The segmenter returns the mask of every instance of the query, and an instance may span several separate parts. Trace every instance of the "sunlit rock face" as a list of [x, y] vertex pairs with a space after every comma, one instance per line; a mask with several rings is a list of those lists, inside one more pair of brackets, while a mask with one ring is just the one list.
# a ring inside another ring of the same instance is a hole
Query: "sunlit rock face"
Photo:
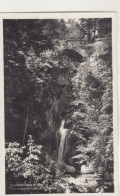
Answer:
[[66, 118], [67, 114], [66, 106], [69, 106], [70, 102], [69, 104], [70, 100], [67, 97], [70, 93], [72, 89], [71, 82], [68, 80], [69, 79], [62, 74], [59, 74], [56, 78], [55, 84], [51, 84], [51, 89], [47, 89], [51, 91], [52, 96], [48, 97], [48, 95], [46, 95], [47, 99], [46, 103], [44, 98], [43, 98], [40, 110], [41, 110], [39, 114], [39, 121], [42, 122], [41, 131], [37, 134], [41, 135], [39, 137], [40, 142], [46, 147], [51, 156], [54, 156], [54, 153], [58, 153], [58, 149], [60, 142], [60, 137], [59, 130], [63, 118]]
[[[57, 85], [54, 89], [56, 93], [54, 95], [52, 98], [48, 99], [48, 102], [50, 106], [48, 110], [46, 107], [46, 118], [48, 123], [48, 127], [50, 128], [52, 132], [56, 131], [57, 123], [56, 125], [57, 120], [55, 119], [59, 119], [59, 124], [61, 120], [60, 118], [62, 117], [62, 114], [65, 108], [64, 106], [66, 105], [66, 97], [68, 93], [67, 91], [67, 87], [70, 86], [70, 82], [65, 78], [63, 76], [59, 76], [57, 80]], [[59, 125], [58, 126], [59, 128]]]

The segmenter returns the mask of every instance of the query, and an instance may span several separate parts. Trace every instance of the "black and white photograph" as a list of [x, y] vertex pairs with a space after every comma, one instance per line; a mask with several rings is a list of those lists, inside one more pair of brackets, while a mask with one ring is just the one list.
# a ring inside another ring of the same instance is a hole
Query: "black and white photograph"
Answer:
[[71, 12], [67, 18], [61, 12], [61, 17], [57, 17], [15, 18], [3, 18], [3, 40], [4, 72], [4, 120], [5, 127], [4, 132], [5, 136], [4, 140], [5, 146], [5, 194], [56, 194], [61, 193], [65, 194], [72, 193], [114, 193], [115, 189], [114, 153], [115, 151], [114, 146], [116, 131], [114, 128], [114, 91], [113, 50], [113, 18], [109, 16], [101, 17], [95, 17], [91, 14], [89, 17], [78, 15], [73, 17]]

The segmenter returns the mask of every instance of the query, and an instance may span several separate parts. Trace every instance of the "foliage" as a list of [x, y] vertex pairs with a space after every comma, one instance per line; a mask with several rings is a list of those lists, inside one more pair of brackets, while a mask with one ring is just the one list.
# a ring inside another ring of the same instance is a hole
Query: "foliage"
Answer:
[[6, 171], [7, 173], [12, 172], [13, 172], [15, 176], [18, 175], [19, 172], [21, 168], [22, 164], [21, 165], [22, 161], [22, 158], [24, 147], [20, 147], [20, 144], [16, 142], [12, 143], [11, 141], [8, 145], [8, 148], [6, 150]]
[[[24, 183], [24, 185], [29, 184], [41, 184], [39, 187], [39, 191], [42, 193], [58, 192], [58, 188], [57, 183], [60, 183], [59, 176], [59, 174], [56, 174], [57, 170], [57, 166], [55, 162], [49, 157], [49, 155], [44, 152], [41, 145], [36, 145], [31, 135], [29, 135], [29, 137], [28, 142], [26, 147], [22, 147], [17, 143], [16, 142], [8, 144], [8, 148], [6, 150], [6, 171], [7, 181], [9, 181], [9, 187], [11, 183], [14, 184]], [[29, 188], [27, 191], [29, 192]], [[60, 186], [59, 189], [61, 189]]]
[[[73, 126], [74, 131], [73, 134], [76, 134], [79, 142], [77, 142], [76, 147], [76, 152], [73, 156], [73, 160], [80, 165], [90, 162], [89, 161], [93, 163], [93, 167], [95, 172], [99, 174], [98, 185], [102, 187], [105, 192], [113, 191], [113, 178], [111, 177], [113, 173], [113, 145], [112, 126], [113, 128], [112, 121], [112, 84], [111, 71], [110, 67], [112, 67], [111, 62], [111, 41], [108, 39], [105, 43], [103, 40], [98, 42], [98, 41], [93, 44], [93, 50], [88, 61], [79, 71], [77, 76], [72, 80], [74, 92], [75, 100], [72, 104], [75, 108], [74, 112], [72, 116], [73, 121], [75, 122]], [[105, 56], [109, 57], [106, 60]], [[84, 74], [84, 77], [81, 75]]]

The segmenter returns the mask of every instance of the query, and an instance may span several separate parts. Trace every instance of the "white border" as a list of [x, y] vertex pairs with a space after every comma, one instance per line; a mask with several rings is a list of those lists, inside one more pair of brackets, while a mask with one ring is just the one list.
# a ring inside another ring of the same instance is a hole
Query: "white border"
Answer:
[[[3, 71], [4, 71], [3, 66], [3, 28], [2, 19], [32, 19], [57, 18], [103, 18], [112, 17], [112, 30], [113, 28], [112, 35], [112, 39], [113, 59], [113, 98], [114, 102], [113, 113], [114, 137], [114, 167], [115, 173], [114, 171], [115, 187], [115, 193], [100, 193], [100, 196], [101, 195], [111, 196], [110, 195], [118, 196], [118, 128], [117, 119], [118, 115], [117, 110], [117, 50], [116, 29], [116, 13], [114, 12], [88, 12], [90, 13], [85, 12], [77, 13], [79, 12], [74, 13], [70, 12], [65, 13], [61, 12], [59, 13], [0, 13], [0, 66], [1, 64], [0, 68], [0, 93], [1, 103], [0, 107], [1, 111], [0, 127], [2, 131], [1, 130], [0, 147], [0, 168], [2, 168], [0, 175], [0, 187], [1, 195], [5, 195], [5, 158], [4, 154], [5, 156], [4, 150], [5, 152], [4, 145], [4, 101], [3, 97], [4, 89], [4, 85], [3, 87], [4, 82]], [[93, 194], [98, 196], [99, 195], [99, 193], [87, 193], [87, 195], [93, 195]], [[80, 195], [85, 195], [85, 193], [84, 193]], [[74, 194], [66, 194], [68, 195], [72, 195]], [[79, 195], [77, 194], [73, 193], [75, 194], [74, 195]], [[33, 195], [37, 195], [39, 194], [35, 194]], [[45, 194], [41, 194], [39, 195], [43, 195]], [[53, 194], [51, 195], [55, 195], [57, 194]], [[62, 195], [64, 194], [60, 194], [58, 195]]]
[[120, 11], [120, 1], [118, 0], [19, 0], [0, 0], [0, 12], [36, 12], [61, 11], [101, 11]]

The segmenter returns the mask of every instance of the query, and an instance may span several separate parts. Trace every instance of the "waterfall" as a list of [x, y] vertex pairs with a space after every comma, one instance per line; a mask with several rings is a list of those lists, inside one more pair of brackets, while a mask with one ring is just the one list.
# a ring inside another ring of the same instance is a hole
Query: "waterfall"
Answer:
[[60, 130], [59, 128], [60, 138], [60, 143], [58, 151], [58, 163], [63, 163], [63, 157], [65, 150], [65, 140], [67, 135], [68, 129], [66, 129], [64, 128], [65, 120], [62, 120]]

